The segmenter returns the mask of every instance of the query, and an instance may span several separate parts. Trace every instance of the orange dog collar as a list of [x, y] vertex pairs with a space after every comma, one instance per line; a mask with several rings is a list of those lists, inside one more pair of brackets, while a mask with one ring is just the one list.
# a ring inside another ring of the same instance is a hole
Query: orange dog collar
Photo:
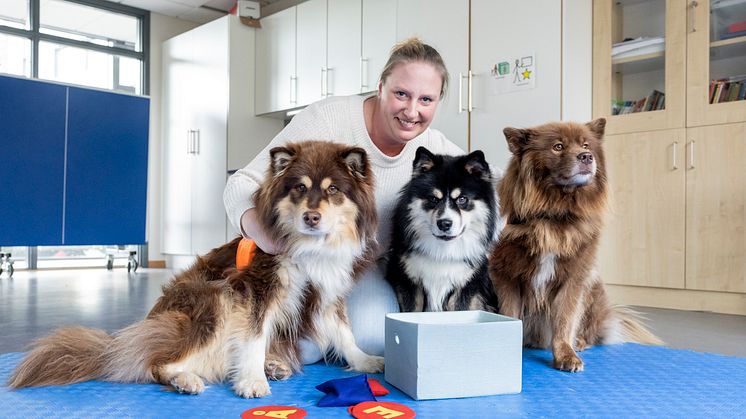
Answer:
[[238, 245], [236, 256], [236, 267], [240, 269], [244, 268], [250, 265], [251, 261], [253, 258], [257, 247], [254, 241], [249, 239], [243, 238]]

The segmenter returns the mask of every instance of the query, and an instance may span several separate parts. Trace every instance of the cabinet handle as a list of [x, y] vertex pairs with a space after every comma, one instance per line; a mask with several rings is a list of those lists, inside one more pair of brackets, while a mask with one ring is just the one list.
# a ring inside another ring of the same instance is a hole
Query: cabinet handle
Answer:
[[330, 68], [328, 67], [326, 68], [325, 87], [325, 97], [333, 96], [333, 92], [329, 92], [329, 77], [330, 71], [333, 75], [333, 72], [334, 68]]
[[692, 140], [689, 143], [689, 169], [693, 169], [695, 168], [694, 159], [694, 152], [695, 142], [696, 141]]
[[678, 143], [676, 140], [672, 145], [672, 170], [676, 170], [678, 169], [677, 162], [677, 147]]
[[296, 90], [297, 86], [297, 77], [295, 76], [290, 76], [290, 103], [292, 104], [296, 104], [297, 102], [297, 94]]
[[463, 111], [462, 89], [463, 79], [463, 73], [459, 71], [459, 86], [458, 101], [459, 99], [458, 108], [459, 108], [458, 112], [460, 115]]
[[468, 73], [468, 112], [472, 112], [474, 108], [473, 106], [472, 99], [472, 95], [473, 75], [471, 70], [469, 70]]
[[698, 1], [694, 0], [690, 2], [690, 9], [691, 9], [689, 13], [690, 18], [690, 22], [691, 32], [696, 32], [696, 10], [695, 10], [698, 6]]
[[193, 131], [194, 144], [193, 149], [193, 154], [198, 155], [200, 151], [200, 130], [198, 129]]
[[324, 66], [321, 69], [321, 78], [320, 82], [321, 98], [326, 97], [325, 82], [326, 74], [327, 70]]
[[368, 81], [368, 67], [369, 59], [367, 58], [362, 58], [361, 56], [361, 93], [365, 92], [369, 88]]

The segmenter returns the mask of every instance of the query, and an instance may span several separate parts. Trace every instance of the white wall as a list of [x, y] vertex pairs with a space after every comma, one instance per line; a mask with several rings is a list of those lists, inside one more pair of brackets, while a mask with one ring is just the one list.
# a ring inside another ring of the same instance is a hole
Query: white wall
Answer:
[[148, 255], [149, 260], [165, 260], [161, 252], [161, 198], [162, 154], [161, 105], [160, 101], [161, 93], [161, 76], [162, 72], [161, 59], [161, 44], [166, 40], [200, 25], [199, 24], [170, 17], [155, 13], [151, 13], [150, 22], [150, 112], [148, 180], [147, 213], [147, 229], [146, 236], [149, 244]]
[[585, 122], [591, 119], [592, 113], [592, 0], [565, 0], [563, 4], [562, 81], [562, 105], [561, 120]]

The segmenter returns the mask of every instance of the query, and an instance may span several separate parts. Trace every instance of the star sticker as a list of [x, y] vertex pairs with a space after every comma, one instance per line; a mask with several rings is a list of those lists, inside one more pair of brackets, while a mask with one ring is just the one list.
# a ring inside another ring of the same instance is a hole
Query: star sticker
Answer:
[[530, 78], [531, 70], [530, 72], [527, 68], [526, 70], [524, 70], [522, 74], [524, 79], [528, 79]]

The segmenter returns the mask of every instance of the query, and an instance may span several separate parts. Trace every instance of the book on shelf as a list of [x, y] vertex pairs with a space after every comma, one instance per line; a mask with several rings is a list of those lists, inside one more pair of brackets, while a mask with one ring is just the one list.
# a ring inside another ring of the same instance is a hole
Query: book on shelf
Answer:
[[743, 31], [746, 31], [746, 20], [739, 22], [733, 23], [728, 26], [728, 32], [731, 33]]
[[665, 108], [665, 94], [657, 90], [653, 90], [649, 96], [634, 101], [612, 100], [612, 115], [622, 115], [626, 114], [660, 110]]
[[709, 103], [711, 104], [735, 101], [743, 100], [746, 99], [746, 75], [739, 76], [734, 76], [722, 79], [711, 80], [709, 94]]
[[720, 35], [719, 40], [724, 40], [733, 38], [742, 37], [746, 36], [746, 30], [742, 30], [742, 31], [723, 33], [725, 34]]

